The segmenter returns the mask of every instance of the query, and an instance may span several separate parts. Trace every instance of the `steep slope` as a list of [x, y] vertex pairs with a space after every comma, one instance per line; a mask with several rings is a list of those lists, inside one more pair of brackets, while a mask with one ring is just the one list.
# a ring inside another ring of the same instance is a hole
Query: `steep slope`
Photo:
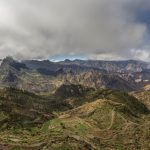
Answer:
[[48, 104], [47, 100], [43, 98], [27, 92], [18, 90], [11, 88], [5, 88], [7, 89], [0, 90], [0, 112], [1, 116], [0, 123], [0, 127], [4, 128], [8, 127], [7, 128], [19, 125], [20, 126], [32, 124], [40, 122], [38, 123], [40, 123], [44, 121], [44, 114], [46, 111], [46, 109], [48, 113], [48, 106], [45, 104]]
[[140, 100], [141, 100], [142, 104], [143, 102], [150, 110], [150, 91], [140, 91], [138, 92], [132, 92], [131, 94]]
[[4, 59], [3, 60], [0, 66], [0, 87], [17, 87], [17, 85], [20, 81], [20, 78], [22, 70], [23, 70], [27, 71], [28, 69], [25, 64], [15, 61], [12, 57], [7, 57]]
[[5, 58], [4, 58], [1, 64], [1, 68], [0, 69], [4, 71], [7, 71], [7, 69], [14, 69], [18, 71], [20, 71], [22, 69], [28, 69], [28, 67], [24, 64], [15, 60], [11, 57], [7, 57]]
[[150, 83], [148, 84], [145, 86], [144, 85], [144, 90], [149, 91], [150, 91]]
[[101, 89], [99, 90], [95, 90], [97, 91], [90, 93], [92, 94], [88, 94], [87, 99], [96, 99], [103, 98], [113, 101], [117, 103], [121, 103], [126, 105], [133, 114], [141, 114], [148, 113], [149, 111], [145, 105], [138, 99], [133, 96], [131, 96], [125, 92], [120, 91], [116, 90], [105, 89]]
[[81, 66], [97, 68], [98, 69], [103, 69], [109, 72], [130, 72], [128, 71], [133, 72], [141, 72], [142, 70], [150, 68], [150, 64], [145, 62], [133, 60], [119, 61], [111, 61], [95, 60], [81, 60], [75, 59], [77, 60], [70, 61], [66, 60], [61, 62], [58, 62], [58, 64], [63, 64], [68, 65], [72, 64]]
[[56, 97], [60, 97], [61, 99], [70, 98], [78, 97], [82, 97], [88, 93], [89, 92], [94, 91], [94, 89], [92, 88], [85, 87], [81, 85], [69, 84], [65, 84], [61, 85], [55, 92], [55, 95]]
[[11, 128], [19, 126], [27, 127], [31, 125], [39, 125], [48, 119], [53, 118], [53, 111], [69, 109], [69, 105], [64, 101], [58, 100], [60, 99], [54, 96], [48, 97], [46, 97], [38, 96], [32, 93], [26, 92], [28, 91], [19, 90], [12, 88], [6, 88], [0, 90], [0, 128]]
[[[150, 80], [149, 78], [149, 74], [150, 64], [146, 62], [138, 61], [134, 60], [120, 61], [110, 61], [90, 60], [72, 60], [74, 61], [69, 60], [65, 60], [65, 61], [55, 63], [48, 61], [23, 61], [26, 65], [33, 69], [37, 68], [44, 69], [53, 70], [61, 69], [64, 73], [68, 74], [68, 73], [72, 72], [72, 78], [78, 74], [85, 74], [83, 73], [89, 74], [92, 72], [98, 72], [105, 75], [104, 81], [105, 83], [105, 78], [107, 78], [106, 80], [108, 81], [114, 78], [114, 81], [110, 81], [110, 84], [101, 85], [101, 87], [104, 86], [108, 88], [117, 89], [113, 87], [116, 85], [119, 88], [123, 90], [129, 91], [134, 90], [141, 89], [145, 86], [147, 85]], [[126, 82], [126, 86], [124, 84], [122, 88], [122, 82]], [[87, 85], [88, 83], [84, 84]], [[63, 73], [59, 74], [62, 75], [62, 74]], [[45, 72], [47, 71], [42, 71]], [[82, 83], [77, 83], [80, 84]]]
[[[89, 93], [84, 99], [83, 105], [76, 108], [62, 113], [59, 113], [57, 118], [48, 122], [43, 125], [42, 129], [50, 134], [54, 132], [57, 133], [56, 139], [58, 139], [53, 143], [51, 143], [52, 138], [49, 142], [48, 147], [51, 145], [55, 149], [59, 148], [68, 147], [73, 150], [74, 149], [86, 149], [84, 150], [93, 149], [109, 149], [113, 150], [120, 149], [141, 149], [150, 148], [149, 142], [148, 142], [147, 138], [150, 137], [148, 125], [149, 127], [150, 123], [148, 118], [149, 112], [145, 106], [136, 99], [128, 94], [117, 91], [107, 90], [101, 90], [95, 92]], [[102, 97], [102, 99], [98, 98]], [[61, 137], [60, 139], [59, 134]]]
[[55, 63], [48, 60], [39, 61], [37, 60], [25, 60], [21, 62], [24, 63], [27, 67], [31, 69], [35, 69], [35, 70], [39, 68], [41, 68], [49, 70], [54, 71], [60, 68], [60, 65], [58, 65]]
[[11, 57], [6, 57], [3, 61], [0, 67], [0, 87], [14, 87], [19, 89], [23, 89], [34, 93], [41, 94], [47, 94], [54, 93], [61, 85], [66, 84], [73, 84], [85, 86], [93, 88], [100, 88], [105, 87], [103, 88], [117, 89], [125, 91], [130, 91], [137, 90], [138, 88], [136, 84], [121, 77], [117, 74], [112, 74], [102, 70], [97, 70], [93, 68], [84, 67], [75, 65], [59, 65], [55, 63], [48, 61], [25, 61], [26, 64], [13, 60]]
[[87, 71], [89, 72], [84, 72], [76, 74], [71, 73], [67, 73], [69, 74], [63, 76], [59, 76], [62, 81], [63, 79], [63, 81], [75, 84], [81, 84], [81, 85], [90, 87], [98, 89], [99, 88], [105, 88], [116, 89], [126, 91], [132, 91], [137, 89], [137, 87], [132, 81], [130, 82], [126, 80], [125, 80], [117, 75], [116, 75], [109, 73], [103, 73], [96, 71]]
[[103, 70], [97, 69], [93, 67], [83, 66], [79, 65], [81, 66], [74, 64], [70, 64], [70, 65], [58, 63], [49, 61], [50, 60], [37, 61], [39, 60], [25, 60], [21, 62], [23, 63], [29, 68], [33, 70], [43, 70], [47, 71], [56, 72], [59, 70], [63, 70], [65, 72], [72, 72], [76, 73], [84, 71], [96, 70], [105, 71]]
[[85, 86], [92, 88], [103, 88], [116, 89], [128, 92], [133, 91], [141, 90], [149, 85], [149, 67], [148, 63], [137, 61], [81, 61], [81, 60], [58, 62], [59, 63], [52, 62], [48, 60], [41, 61], [35, 60], [28, 60], [19, 62], [10, 57], [6, 57], [2, 62], [0, 68], [0, 87], [14, 87], [19, 89], [23, 89], [38, 94], [50, 94], [55, 92], [61, 85], [66, 84], [73, 84]]

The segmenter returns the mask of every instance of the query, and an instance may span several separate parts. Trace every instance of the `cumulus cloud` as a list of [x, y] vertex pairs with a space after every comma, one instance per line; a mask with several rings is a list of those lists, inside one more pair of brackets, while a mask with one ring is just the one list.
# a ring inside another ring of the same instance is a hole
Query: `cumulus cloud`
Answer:
[[142, 60], [145, 56], [149, 59], [150, 50], [142, 50], [146, 43], [148, 35], [148, 27], [147, 23], [140, 20], [138, 16], [149, 9], [150, 4], [149, 0], [138, 0], [136, 1], [126, 0], [60, 0], [0, 0], [0, 57], [4, 57], [10, 55], [20, 59], [44, 58], [59, 55], [80, 55], [84, 55], [88, 58], [109, 59], [118, 59], [129, 58], [138, 59], [140, 51], [143, 55]]

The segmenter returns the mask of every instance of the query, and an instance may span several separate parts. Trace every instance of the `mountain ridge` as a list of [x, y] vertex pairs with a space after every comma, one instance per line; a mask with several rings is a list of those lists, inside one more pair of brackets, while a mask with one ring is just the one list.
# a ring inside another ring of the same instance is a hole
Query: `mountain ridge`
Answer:
[[143, 149], [148, 150], [150, 147], [148, 139], [150, 138], [150, 116], [149, 89], [150, 81], [149, 70], [146, 65], [140, 62], [134, 62], [130, 61], [122, 64], [120, 62], [114, 63], [102, 62], [102, 65], [98, 62], [77, 65], [70, 63], [70, 61], [55, 63], [48, 61], [30, 61], [22, 62], [15, 60], [12, 58], [7, 58], [2, 61], [0, 68], [0, 149], [5, 150], [64, 150], [75, 150], [79, 149], [86, 150], [95, 150], [104, 149], [119, 150], [134, 149], [132, 150]]
[[130, 91], [141, 90], [145, 87], [150, 84], [150, 78], [149, 73], [150, 71], [149, 66], [147, 63], [139, 61], [119, 61], [114, 62], [108, 61], [87, 61], [79, 60], [71, 61], [69, 60], [61, 62], [52, 62], [48, 60], [39, 61], [35, 60], [17, 61], [10, 57], [6, 57], [2, 62], [0, 68], [0, 87], [7, 87], [12, 86], [17, 88], [26, 90], [30, 89], [33, 93], [48, 93], [48, 92], [52, 93], [60, 86], [67, 83], [74, 84], [80, 84], [84, 86], [88, 86], [92, 88], [103, 88], [118, 89], [126, 91]]

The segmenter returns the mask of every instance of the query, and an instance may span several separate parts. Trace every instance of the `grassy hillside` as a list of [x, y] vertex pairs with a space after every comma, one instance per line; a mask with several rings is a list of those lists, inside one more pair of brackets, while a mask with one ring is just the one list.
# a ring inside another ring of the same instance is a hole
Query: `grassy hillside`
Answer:
[[62, 99], [69, 98], [82, 97], [86, 95], [88, 93], [94, 91], [94, 88], [85, 87], [81, 85], [69, 84], [65, 84], [61, 85], [55, 92], [55, 96], [57, 97], [60, 97]]
[[[77, 87], [73, 86], [69, 86], [69, 90], [65, 90], [67, 86], [63, 86], [65, 92], [64, 94], [68, 96], [60, 99], [62, 93], [58, 93], [49, 97], [41, 97], [27, 92], [14, 89], [5, 89], [0, 91], [0, 121], [3, 125], [1, 123], [0, 138], [0, 149], [7, 150], [81, 150], [135, 150], [139, 149], [146, 150], [150, 149], [149, 139], [150, 137], [150, 118], [149, 111], [146, 106], [134, 97], [123, 92], [105, 89], [103, 89], [96, 91], [91, 90], [86, 93], [78, 95], [80, 90], [78, 92]], [[69, 106], [70, 100], [71, 102], [72, 109], [66, 107], [67, 103]], [[28, 125], [28, 129], [24, 127], [23, 125]], [[73, 94], [73, 95], [69, 92], [73, 90]], [[7, 127], [5, 126], [7, 121]]]
[[148, 111], [147, 107], [139, 100], [133, 96], [130, 95], [125, 92], [116, 90], [102, 89], [98, 90], [95, 90], [97, 91], [91, 93], [86, 97], [90, 100], [91, 98], [92, 100], [95, 99], [100, 99], [98, 98], [106, 99], [119, 103], [126, 105], [132, 112], [137, 114], [140, 113], [147, 113]]
[[35, 124], [35, 125], [40, 124], [49, 119], [53, 118], [53, 114], [52, 113], [53, 111], [62, 110], [68, 109], [69, 106], [63, 101], [57, 100], [57, 98], [53, 96], [46, 97], [40, 96], [38, 96], [32, 93], [26, 92], [28, 91], [19, 90], [12, 88], [6, 88], [0, 90], [0, 127], [5, 128], [10, 128], [14, 126], [29, 126]]

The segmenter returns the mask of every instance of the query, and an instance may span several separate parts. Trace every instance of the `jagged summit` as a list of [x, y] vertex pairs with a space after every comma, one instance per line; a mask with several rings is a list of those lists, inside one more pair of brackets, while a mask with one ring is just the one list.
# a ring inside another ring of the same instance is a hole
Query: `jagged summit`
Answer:
[[149, 73], [150, 71], [149, 66], [146, 62], [128, 60], [126, 61], [113, 61], [91, 60], [81, 60], [77, 59], [73, 60], [68, 60], [57, 62], [52, 62], [49, 60], [30, 60], [18, 61], [8, 56], [2, 60], [0, 68], [0, 87], [4, 85], [11, 86], [4, 81], [10, 81], [18, 84], [15, 84], [16, 88], [20, 87], [26, 90], [30, 90], [31, 92], [38, 93], [53, 93], [59, 87], [67, 82], [71, 84], [86, 86], [90, 88], [104, 88], [117, 89], [122, 90], [127, 92], [132, 91], [138, 90], [142, 90], [150, 84], [150, 77]]
[[0, 65], [11, 64], [13, 63], [16, 62], [13, 58], [14, 57], [8, 56], [6, 58], [2, 59], [2, 64]]
[[3, 59], [1, 64], [1, 68], [6, 69], [6, 68], [10, 68], [10, 67], [15, 69], [19, 71], [22, 69], [27, 69], [27, 66], [26, 65], [22, 63], [17, 61], [18, 60], [13, 59], [13, 57], [9, 56]]

